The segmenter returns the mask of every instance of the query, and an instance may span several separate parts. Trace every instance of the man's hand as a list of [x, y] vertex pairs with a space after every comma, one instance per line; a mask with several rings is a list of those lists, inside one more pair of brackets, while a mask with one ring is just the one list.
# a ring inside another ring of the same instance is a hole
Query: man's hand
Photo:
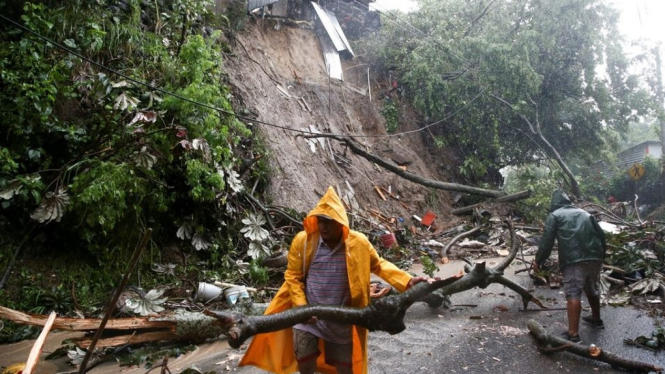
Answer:
[[440, 280], [440, 277], [431, 278], [427, 277], [423, 277], [417, 276], [419, 277], [412, 277], [408, 283], [406, 288], [408, 289], [415, 285], [416, 284], [421, 282], [426, 281], [431, 284], [435, 281]]
[[536, 259], [532, 260], [532, 268], [534, 272], [539, 272], [540, 270], [539, 266], [538, 265], [535, 260]]

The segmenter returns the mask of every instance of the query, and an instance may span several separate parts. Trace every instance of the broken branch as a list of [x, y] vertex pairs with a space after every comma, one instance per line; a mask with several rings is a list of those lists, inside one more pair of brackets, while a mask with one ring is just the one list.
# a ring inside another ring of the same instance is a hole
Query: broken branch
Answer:
[[528, 198], [532, 195], [532, 191], [528, 190], [524, 190], [510, 195], [503, 196], [493, 200], [464, 207], [452, 210], [451, 212], [453, 215], [457, 215], [470, 214], [476, 208], [482, 205], [503, 202], [511, 202], [520, 200]]
[[592, 347], [580, 344], [572, 344], [568, 341], [557, 337], [549, 333], [539, 324], [533, 320], [529, 320], [527, 324], [529, 330], [538, 343], [543, 352], [551, 352], [553, 348], [556, 350], [560, 349], [583, 357], [600, 361], [607, 363], [613, 367], [621, 367], [630, 371], [645, 372], [662, 372], [664, 368], [647, 363], [625, 359], [614, 354], [605, 351], [591, 349], [595, 347]]
[[356, 142], [349, 138], [344, 138], [330, 134], [316, 134], [314, 135], [306, 135], [305, 138], [311, 138], [324, 137], [331, 138], [343, 143], [356, 154], [366, 159], [379, 165], [401, 177], [421, 185], [438, 189], [450, 191], [462, 192], [476, 195], [492, 197], [500, 197], [505, 195], [503, 192], [499, 191], [480, 188], [453, 183], [443, 182], [425, 178], [408, 172], [397, 166], [367, 152], [357, 145]]

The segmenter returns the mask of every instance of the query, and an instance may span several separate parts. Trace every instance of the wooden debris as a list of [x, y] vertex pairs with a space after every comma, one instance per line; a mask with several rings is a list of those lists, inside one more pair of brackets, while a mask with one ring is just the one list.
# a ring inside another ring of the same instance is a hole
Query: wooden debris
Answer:
[[474, 209], [485, 204], [491, 203], [506, 202], [511, 202], [516, 201], [530, 197], [532, 193], [530, 190], [526, 190], [510, 195], [503, 196], [486, 202], [472, 205], [452, 210], [451, 213], [455, 215], [471, 214]]
[[380, 187], [376, 185], [374, 186], [375, 190], [382, 199], [382, 200], [386, 201], [387, 200], [383, 193], [382, 193], [380, 188], [378, 188]]
[[289, 92], [280, 85], [276, 85], [276, 86], [278, 90], [284, 97], [288, 99], [292, 98], [292, 96], [288, 93]]
[[[172, 321], [161, 321], [152, 320], [148, 317], [132, 317], [128, 318], [110, 319], [105, 328], [111, 330], [153, 329], [170, 329], [174, 326]], [[85, 331], [98, 329], [102, 319], [84, 319], [57, 317], [54, 322], [53, 328], [57, 330], [76, 331]], [[36, 326], [45, 326], [47, 320], [47, 316], [29, 314], [7, 308], [0, 306], [0, 319], [5, 319], [20, 324]]]
[[24, 374], [31, 374], [38, 360], [44, 345], [46, 338], [50, 331], [52, 327], [56, 317], [56, 313], [52, 312], [48, 318], [41, 333], [33, 346], [31, 350], [27, 361], [25, 367], [22, 372]]
[[300, 99], [303, 103], [307, 109], [308, 112], [311, 112], [311, 108], [310, 107], [304, 98], [305, 97], [301, 97]]

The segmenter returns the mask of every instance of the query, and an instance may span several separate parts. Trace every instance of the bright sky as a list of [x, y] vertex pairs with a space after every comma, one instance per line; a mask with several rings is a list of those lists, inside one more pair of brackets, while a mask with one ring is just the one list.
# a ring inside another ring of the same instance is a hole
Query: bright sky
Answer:
[[[665, 50], [665, 0], [604, 0], [613, 4], [622, 14], [620, 23], [620, 27], [623, 33], [631, 39], [646, 38], [653, 40], [654, 42], [661, 41]], [[412, 0], [378, 0], [370, 6], [378, 10], [392, 10], [397, 9], [407, 12], [416, 8], [416, 3]]]

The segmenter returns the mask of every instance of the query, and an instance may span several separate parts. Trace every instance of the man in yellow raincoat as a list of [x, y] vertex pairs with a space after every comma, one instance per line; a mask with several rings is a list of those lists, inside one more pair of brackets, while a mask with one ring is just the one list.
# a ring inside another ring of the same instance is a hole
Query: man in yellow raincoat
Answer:
[[[264, 314], [273, 314], [310, 303], [334, 305], [345, 305], [361, 308], [370, 304], [370, 273], [376, 274], [401, 292], [427, 278], [413, 277], [379, 256], [365, 235], [350, 229], [347, 215], [341, 200], [330, 186], [325, 195], [303, 221], [304, 230], [296, 235], [289, 251], [285, 281]], [[328, 374], [348, 373], [367, 374], [367, 329], [357, 326], [342, 325], [318, 320], [314, 317], [308, 323], [297, 325], [291, 328], [255, 336], [239, 365], [253, 365], [273, 373], [286, 374], [299, 370], [303, 374], [308, 374], [316, 371]]]

